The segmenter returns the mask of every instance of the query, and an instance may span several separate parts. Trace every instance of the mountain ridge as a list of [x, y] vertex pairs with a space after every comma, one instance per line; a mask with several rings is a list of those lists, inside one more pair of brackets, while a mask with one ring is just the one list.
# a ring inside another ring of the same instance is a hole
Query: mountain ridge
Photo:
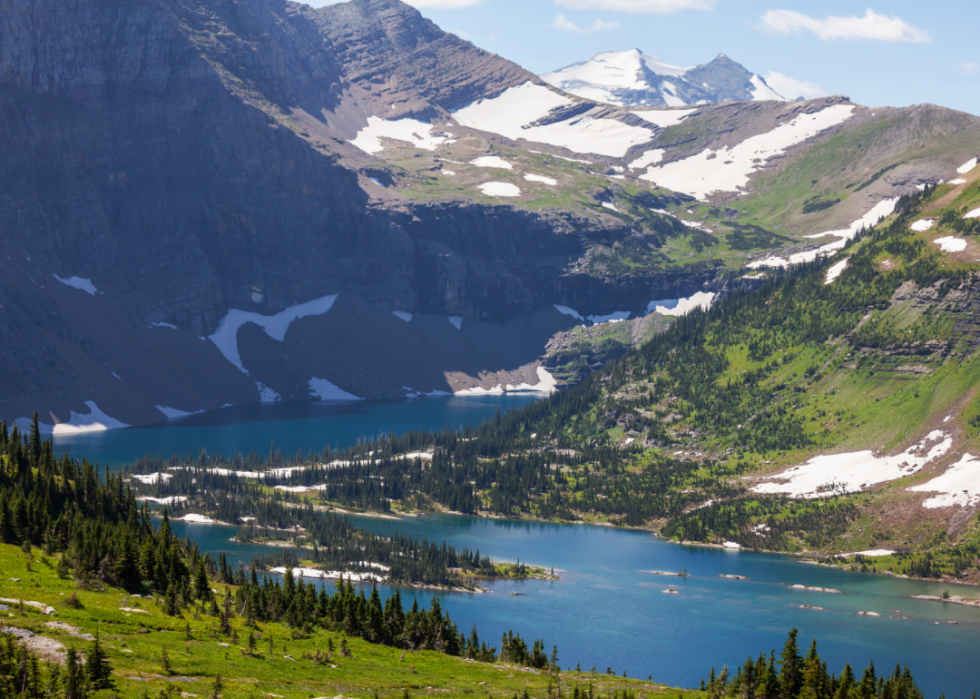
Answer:
[[[566, 306], [582, 317], [635, 317], [643, 327], [662, 327], [661, 319], [644, 320], [650, 305], [753, 286], [743, 267], [776, 248], [815, 246], [798, 234], [849, 225], [879, 201], [946, 177], [980, 146], [976, 123], [937, 108], [929, 112], [934, 135], [875, 156], [852, 134], [857, 127], [888, 134], [906, 124], [908, 109], [883, 115], [854, 105], [857, 117], [798, 141], [763, 163], [745, 162], [746, 187], [708, 193], [703, 200], [658, 186], [658, 169], [680, 166], [770, 134], [783, 122], [843, 105], [841, 99], [714, 104], [679, 110], [631, 111], [567, 95], [514, 64], [444, 32], [398, 0], [361, 0], [318, 10], [280, 0], [156, 0], [56, 3], [44, 10], [25, 0], [1, 0], [0, 5], [0, 145], [7, 156], [1, 164], [0, 239], [7, 254], [0, 257], [0, 334], [9, 359], [0, 370], [0, 415], [12, 421], [39, 411], [48, 425], [100, 413], [127, 425], [158, 421], [175, 411], [191, 412], [271, 398], [306, 400], [323, 381], [357, 397], [382, 398], [538, 383], [540, 369], [571, 377], [562, 362], [580, 365], [561, 333], [576, 333], [577, 319], [553, 308]], [[339, 294], [330, 311], [298, 320], [278, 337], [246, 322], [235, 336], [241, 369], [210, 338], [232, 311], [265, 318]], [[853, 159], [846, 177], [875, 179], [855, 197], [838, 172], [816, 171], [809, 152]], [[610, 352], [606, 346], [583, 350], [588, 367], [649, 335], [637, 326]], [[801, 203], [817, 195], [837, 202], [804, 217]], [[314, 354], [310, 345], [347, 349]]]
[[796, 98], [781, 95], [771, 88], [762, 76], [752, 73], [722, 53], [706, 64], [683, 68], [671, 65], [638, 49], [623, 52], [611, 51], [599, 53], [583, 61], [544, 74], [540, 77], [550, 84], [578, 96], [629, 108], [642, 107], [674, 107], [733, 101], [773, 100], [786, 101]]

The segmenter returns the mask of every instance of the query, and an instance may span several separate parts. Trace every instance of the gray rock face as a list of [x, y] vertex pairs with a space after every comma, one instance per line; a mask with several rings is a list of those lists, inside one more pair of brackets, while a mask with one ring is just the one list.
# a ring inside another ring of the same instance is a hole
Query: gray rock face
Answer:
[[[161, 419], [155, 404], [192, 410], [259, 399], [253, 377], [242, 374], [201, 337], [212, 333], [231, 308], [266, 314], [328, 294], [350, 294], [383, 313], [395, 309], [503, 322], [551, 303], [576, 304], [585, 312], [643, 305], [651, 284], [671, 284], [664, 278], [598, 278], [571, 269], [594, 238], [613, 243], [640, 235], [629, 223], [570, 220], [559, 213], [541, 214], [504, 206], [383, 204], [368, 199], [354, 172], [342, 165], [338, 150], [378, 105], [396, 104], [393, 114], [446, 112], [483, 94], [536, 78], [516, 66], [443, 32], [398, 0], [361, 0], [318, 10], [277, 0], [0, 0], [0, 244], [0, 339], [6, 354], [0, 369], [0, 415], [10, 420], [41, 408], [43, 420], [67, 420], [71, 411], [85, 413], [87, 399], [130, 424]], [[294, 395], [309, 377], [294, 365], [279, 393]], [[53, 276], [89, 279], [99, 293], [91, 295], [58, 282]], [[371, 395], [391, 395], [401, 377], [369, 385]]]

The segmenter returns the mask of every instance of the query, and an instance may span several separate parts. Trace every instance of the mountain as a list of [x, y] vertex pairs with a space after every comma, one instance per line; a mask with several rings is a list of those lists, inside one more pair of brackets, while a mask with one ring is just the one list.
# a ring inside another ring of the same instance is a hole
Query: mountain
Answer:
[[[737, 293], [685, 316], [629, 354], [602, 367], [573, 388], [484, 424], [463, 442], [452, 431], [431, 435], [427, 445], [456, 470], [446, 480], [475, 484], [470, 496], [492, 515], [650, 528], [670, 540], [795, 553], [825, 564], [954, 582], [980, 583], [980, 315], [980, 168], [972, 158], [953, 181], [926, 187], [898, 199], [886, 219], [859, 232], [825, 259], [806, 262], [751, 293]], [[363, 459], [390, 445], [391, 439], [357, 446]], [[481, 479], [473, 465], [487, 463], [497, 469]], [[419, 449], [417, 439], [402, 449]]]
[[722, 53], [708, 64], [685, 68], [670, 65], [637, 49], [624, 52], [609, 51], [597, 54], [588, 59], [542, 75], [544, 81], [571, 94], [588, 99], [628, 108], [645, 107], [673, 107], [707, 103], [761, 100], [787, 100], [766, 83], [765, 79], [749, 71]]
[[762, 283], [772, 265], [788, 264], [826, 244], [806, 237], [848, 230], [880, 205], [925, 183], [954, 178], [957, 167], [980, 150], [980, 119], [939, 107], [867, 108], [837, 97], [802, 102], [735, 102], [669, 109], [630, 110], [565, 94], [515, 64], [445, 32], [400, 0], [357, 0], [316, 9], [283, 0], [140, 0], [44, 4], [0, 0], [0, 185], [0, 343], [0, 416], [9, 421], [40, 411], [42, 423], [62, 431], [143, 424], [228, 404], [320, 398], [392, 398], [516, 387], [552, 390], [657, 333], [683, 310]]

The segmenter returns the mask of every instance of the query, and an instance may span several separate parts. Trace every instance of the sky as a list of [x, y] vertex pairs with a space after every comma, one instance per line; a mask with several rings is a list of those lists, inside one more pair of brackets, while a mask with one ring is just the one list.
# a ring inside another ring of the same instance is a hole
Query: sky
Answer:
[[[760, 0], [409, 0], [422, 14], [444, 29], [539, 74], [575, 63], [602, 51], [639, 49], [676, 66], [706, 64], [721, 52], [763, 77], [779, 92], [810, 97], [841, 93], [866, 106], [904, 106], [928, 102], [980, 115], [980, 3], [975, 0], [876, 0], [872, 2]], [[310, 0], [315, 7], [328, 3]]]

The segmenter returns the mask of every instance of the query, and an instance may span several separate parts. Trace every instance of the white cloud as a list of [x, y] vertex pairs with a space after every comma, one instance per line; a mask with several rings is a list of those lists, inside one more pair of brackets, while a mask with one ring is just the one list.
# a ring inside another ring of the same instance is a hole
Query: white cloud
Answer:
[[959, 66], [960, 73], [966, 75], [974, 74], [980, 71], [980, 63], [972, 62], [962, 62]]
[[480, 4], [485, 0], [406, 0], [407, 4], [417, 8], [422, 8], [443, 10], [460, 9]]
[[614, 22], [605, 22], [596, 18], [592, 24], [583, 28], [578, 26], [559, 13], [551, 25], [551, 27], [564, 31], [574, 33], [593, 33], [599, 31], [617, 30], [621, 28], [621, 24]]
[[717, 0], [556, 0], [554, 4], [579, 10], [592, 9], [633, 13], [666, 14], [682, 10], [691, 9], [706, 10], [710, 9], [716, 4]]
[[863, 17], [850, 16], [846, 17], [829, 16], [824, 19], [818, 19], [790, 10], [768, 10], [761, 18], [763, 29], [778, 34], [791, 34], [805, 32], [811, 32], [822, 41], [849, 40], [871, 40], [891, 42], [922, 43], [930, 42], [931, 38], [927, 32], [907, 24], [900, 17], [878, 14], [869, 8]]
[[812, 99], [825, 96], [828, 94], [821, 86], [811, 82], [801, 81], [771, 70], [764, 76], [767, 84], [778, 93], [790, 100], [796, 99], [801, 96], [805, 99]]

